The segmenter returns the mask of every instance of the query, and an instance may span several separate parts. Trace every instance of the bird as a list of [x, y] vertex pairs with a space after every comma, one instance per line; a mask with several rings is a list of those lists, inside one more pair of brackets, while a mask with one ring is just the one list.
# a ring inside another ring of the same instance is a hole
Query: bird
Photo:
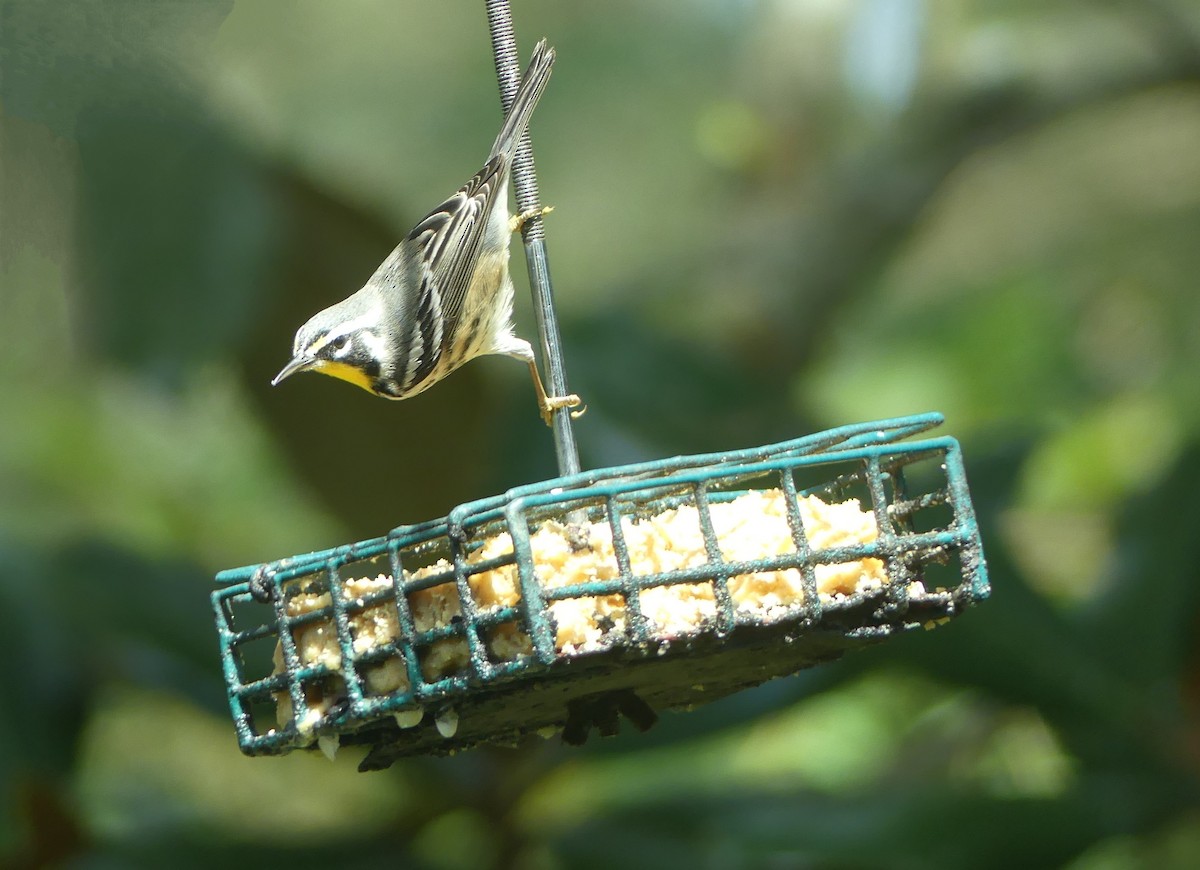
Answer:
[[425, 216], [396, 247], [358, 291], [312, 316], [295, 334], [291, 359], [271, 382], [274, 386], [296, 373], [310, 370], [341, 379], [381, 397], [399, 401], [421, 393], [473, 358], [488, 354], [506, 355], [526, 362], [531, 373], [541, 416], [551, 426], [554, 410], [580, 407], [578, 395], [549, 396], [544, 388], [530, 343], [515, 335], [512, 320], [514, 289], [508, 270], [510, 237], [531, 217], [549, 212], [545, 208], [510, 216], [507, 203], [512, 162], [531, 116], [546, 87], [556, 57], [544, 38], [537, 44], [498, 135], [482, 168], [460, 189]]

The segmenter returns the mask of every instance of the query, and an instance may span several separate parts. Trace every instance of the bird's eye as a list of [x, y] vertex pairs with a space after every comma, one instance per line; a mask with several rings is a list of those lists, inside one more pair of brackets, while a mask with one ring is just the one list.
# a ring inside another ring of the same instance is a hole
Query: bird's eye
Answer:
[[329, 347], [330, 351], [336, 354], [340, 354], [346, 350], [350, 343], [350, 336], [347, 334], [343, 334], [334, 339], [329, 342]]

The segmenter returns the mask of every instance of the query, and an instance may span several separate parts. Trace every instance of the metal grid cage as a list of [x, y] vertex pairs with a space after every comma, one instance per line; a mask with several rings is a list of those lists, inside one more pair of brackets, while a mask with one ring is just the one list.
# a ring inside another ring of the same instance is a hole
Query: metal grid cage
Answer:
[[[934, 625], [990, 592], [958, 442], [948, 437], [897, 443], [941, 423], [941, 415], [929, 414], [849, 426], [770, 446], [599, 470], [512, 489], [504, 495], [464, 504], [440, 520], [400, 527], [381, 538], [221, 573], [211, 599], [217, 622], [224, 673], [240, 746], [248, 754], [278, 754], [331, 738], [373, 746], [361, 768], [384, 768], [399, 756], [425, 752], [444, 754], [483, 742], [514, 743], [530, 734], [563, 729], [568, 742], [582, 742], [591, 726], [613, 734], [620, 713], [642, 728], [654, 719], [653, 709], [689, 707], [830, 658], [903, 629]], [[747, 492], [781, 493], [791, 542], [786, 552], [753, 559], [728, 559], [714, 529], [713, 511]], [[531, 539], [549, 523], [569, 539], [597, 523], [610, 535], [616, 570], [607, 578], [551, 587], [538, 578]], [[640, 574], [632, 563], [627, 542], [631, 522], [685, 506], [695, 514], [705, 557], [700, 564]], [[870, 542], [821, 548], [810, 542], [799, 502], [812, 494], [838, 503], [854, 498], [873, 516], [878, 535]], [[555, 603], [570, 600], [617, 601], [623, 621], [599, 620], [604, 636], [586, 652], [556, 647]], [[730, 582], [762, 572], [797, 571], [803, 592], [790, 606], [766, 614], [738, 608]], [[643, 601], [648, 591], [681, 584], [704, 590], [709, 610], [686, 630], [665, 631], [646, 616]], [[876, 559], [886, 570], [885, 582], [846, 594], [820, 594], [816, 580], [819, 567]], [[506, 605], [480, 601], [480, 578], [507, 571], [516, 593]], [[431, 595], [441, 595], [443, 619], [423, 622], [413, 611]], [[313, 655], [312, 637], [324, 644]]]

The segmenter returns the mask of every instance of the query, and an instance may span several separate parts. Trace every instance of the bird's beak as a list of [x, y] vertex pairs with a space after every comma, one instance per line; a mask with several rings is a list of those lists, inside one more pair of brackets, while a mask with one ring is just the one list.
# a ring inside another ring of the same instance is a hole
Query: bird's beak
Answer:
[[271, 382], [272, 386], [276, 386], [286, 378], [296, 373], [312, 367], [315, 361], [312, 357], [303, 355], [297, 355], [285, 365], [279, 373]]

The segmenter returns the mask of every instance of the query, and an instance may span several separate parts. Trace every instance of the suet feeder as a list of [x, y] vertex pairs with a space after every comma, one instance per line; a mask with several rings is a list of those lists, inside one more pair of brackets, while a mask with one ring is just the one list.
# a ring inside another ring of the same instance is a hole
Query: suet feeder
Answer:
[[[622, 716], [644, 730], [660, 710], [689, 708], [831, 659], [904, 630], [933, 627], [987, 596], [989, 585], [959, 445], [949, 436], [910, 440], [942, 422], [931, 414], [847, 426], [780, 444], [580, 472], [566, 409], [554, 414], [555, 442], [562, 476], [459, 506], [445, 518], [396, 528], [383, 537], [220, 573], [212, 598], [228, 695], [240, 746], [250, 756], [359, 743], [371, 747], [359, 769], [379, 769], [412, 754], [447, 754], [485, 743], [508, 745], [560, 733], [567, 743], [582, 743], [592, 729], [612, 735]], [[566, 394], [540, 221], [525, 225], [524, 237], [550, 390]], [[516, 51], [506, 1], [487, 4], [504, 104], [517, 85]], [[514, 187], [522, 212], [538, 205], [527, 142], [514, 165]]]

